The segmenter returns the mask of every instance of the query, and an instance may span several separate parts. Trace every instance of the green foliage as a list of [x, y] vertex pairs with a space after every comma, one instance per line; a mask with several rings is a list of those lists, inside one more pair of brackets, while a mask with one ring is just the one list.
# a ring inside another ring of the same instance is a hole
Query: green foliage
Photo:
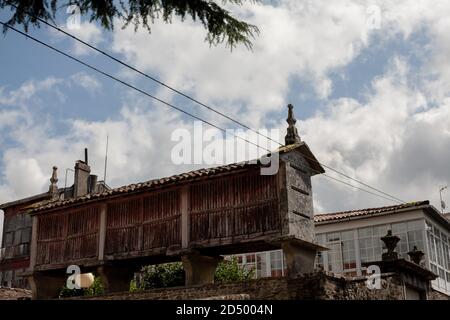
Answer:
[[[178, 262], [174, 263], [168, 263], [164, 264], [147, 266], [142, 268], [140, 279], [131, 281], [130, 290], [132, 292], [156, 288], [180, 286], [183, 286], [185, 282], [185, 276], [182, 264], [183, 263]], [[255, 270], [242, 267], [238, 264], [237, 258], [234, 258], [222, 261], [218, 264], [215, 275], [215, 282], [227, 282], [248, 280], [254, 278]]]
[[215, 282], [227, 282], [249, 280], [254, 278], [255, 272], [254, 268], [246, 268], [239, 265], [236, 256], [228, 260], [225, 260], [218, 264], [215, 275]]
[[129, 291], [132, 292], [137, 292], [141, 290], [138, 285], [137, 281], [133, 279], [132, 281], [131, 279]]
[[64, 285], [61, 289], [58, 296], [59, 296], [59, 298], [73, 297], [78, 296], [83, 296], [84, 294], [84, 289], [68, 289], [66, 285]]
[[90, 296], [99, 295], [104, 293], [104, 289], [103, 284], [100, 277], [96, 277], [95, 276], [94, 281], [90, 288], [85, 289], [84, 296]]
[[155, 288], [167, 287], [180, 286], [184, 285], [185, 279], [183, 267], [181, 263], [177, 262], [178, 263], [169, 263], [156, 265], [152, 265], [143, 267], [142, 272], [142, 276], [140, 280], [136, 285], [136, 290], [145, 290]]
[[91, 286], [91, 287], [84, 289], [68, 289], [66, 283], [61, 289], [59, 295], [60, 298], [79, 296], [91, 296], [103, 294], [104, 290], [102, 282], [100, 277], [94, 276], [94, 282]]
[[[231, 49], [242, 43], [250, 50], [252, 46], [251, 40], [260, 32], [257, 27], [235, 18], [224, 7], [229, 4], [242, 5], [246, 0], [222, 0], [222, 6], [211, 0], [131, 0], [127, 1], [103, 0], [69, 0], [65, 1], [59, 0], [36, 0], [32, 1], [14, 0], [0, 0], [0, 8], [10, 8], [14, 13], [7, 23], [11, 25], [22, 24], [26, 32], [30, 24], [39, 27], [41, 23], [40, 19], [47, 21], [53, 21], [57, 10], [64, 9], [69, 5], [74, 4], [80, 8], [81, 14], [89, 16], [90, 21], [98, 21], [106, 29], [110, 31], [113, 27], [113, 22], [116, 17], [124, 22], [123, 27], [133, 24], [136, 30], [140, 25], [150, 30], [150, 25], [157, 19], [162, 19], [165, 23], [170, 23], [174, 15], [180, 17], [183, 21], [188, 15], [195, 21], [199, 21], [207, 31], [206, 41], [213, 45], [225, 42]], [[254, 2], [259, 0], [247, 0]], [[6, 32], [7, 26], [3, 30]]]

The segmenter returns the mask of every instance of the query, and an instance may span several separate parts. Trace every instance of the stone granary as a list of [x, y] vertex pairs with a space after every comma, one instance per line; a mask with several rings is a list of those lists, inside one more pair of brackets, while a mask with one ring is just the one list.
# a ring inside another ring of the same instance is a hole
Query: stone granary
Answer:
[[316, 251], [326, 249], [314, 243], [314, 227], [311, 176], [325, 172], [305, 142], [301, 141], [296, 129], [291, 104], [288, 119], [289, 126], [285, 145], [274, 152], [279, 157], [279, 170], [274, 175], [262, 175], [263, 161], [242, 162], [213, 168], [199, 170], [95, 193], [89, 193], [69, 199], [57, 199], [31, 208], [32, 228], [30, 267], [28, 275], [34, 298], [54, 298], [67, 279], [66, 268], [71, 265], [79, 265], [82, 272], [96, 272], [101, 278], [107, 292], [127, 291], [133, 275], [143, 265], [181, 260], [185, 269], [187, 286], [213, 283], [215, 269], [222, 255], [282, 248], [286, 256], [289, 277], [313, 272]]
[[73, 198], [89, 193], [100, 192], [109, 189], [103, 181], [97, 181], [97, 176], [90, 174], [90, 167], [87, 163], [87, 150], [85, 150], [85, 161], [76, 161], [74, 169], [74, 183], [71, 187], [58, 188], [57, 168], [53, 166], [53, 171], [50, 180], [49, 191], [22, 199], [0, 205], [0, 209], [4, 211], [4, 215], [3, 242], [0, 251], [0, 286], [23, 288], [28, 288], [28, 281], [23, 275], [28, 269], [30, 265], [30, 245], [32, 234], [32, 220], [28, 212], [31, 208], [55, 201]]

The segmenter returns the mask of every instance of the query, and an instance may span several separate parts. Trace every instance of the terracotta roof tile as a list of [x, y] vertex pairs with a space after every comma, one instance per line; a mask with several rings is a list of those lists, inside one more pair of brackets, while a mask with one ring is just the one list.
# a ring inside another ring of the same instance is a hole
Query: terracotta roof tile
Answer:
[[318, 214], [314, 216], [314, 221], [317, 222], [333, 222], [333, 221], [362, 216], [374, 215], [379, 214], [390, 212], [394, 212], [403, 209], [422, 206], [425, 205], [429, 205], [429, 200], [425, 201], [420, 201], [407, 203], [396, 205], [388, 206], [373, 208], [369, 208], [349, 211], [329, 213], [323, 214]]
[[[229, 172], [251, 167], [260, 167], [261, 164], [258, 158], [258, 161], [252, 160], [215, 167], [209, 168], [204, 168], [171, 176], [128, 185], [104, 191], [99, 193], [89, 194], [75, 198], [71, 198], [66, 200], [51, 200], [42, 202], [37, 206], [28, 208], [30, 213], [35, 213], [72, 204], [85, 202], [90, 200], [94, 200], [120, 194], [124, 194], [137, 191], [146, 190], [171, 183], [178, 183], [182, 182]], [[302, 142], [300, 143], [280, 147], [275, 152], [282, 154], [295, 150], [297, 150], [304, 155], [314, 173], [320, 173], [325, 172], [323, 168], [313, 155], [306, 143]]]
[[252, 162], [242, 162], [229, 165], [211, 168], [205, 168], [175, 175], [168, 177], [160, 178], [139, 183], [135, 183], [104, 191], [100, 193], [88, 194], [76, 198], [72, 198], [64, 200], [52, 200], [40, 202], [38, 206], [30, 206], [29, 208], [31, 213], [34, 213], [42, 211], [72, 204], [79, 203], [115, 195], [129, 193], [136, 191], [146, 190], [171, 183], [178, 183], [204, 177], [251, 167], [259, 166], [259, 164]]

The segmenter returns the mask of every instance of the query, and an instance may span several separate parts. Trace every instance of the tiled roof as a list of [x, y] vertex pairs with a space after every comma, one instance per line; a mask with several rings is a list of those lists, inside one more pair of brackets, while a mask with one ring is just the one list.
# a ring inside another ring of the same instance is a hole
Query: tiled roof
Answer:
[[[124, 186], [98, 193], [84, 195], [76, 198], [72, 198], [65, 200], [52, 200], [41, 202], [27, 208], [30, 213], [35, 213], [50, 209], [84, 202], [117, 195], [147, 190], [158, 187], [168, 185], [172, 183], [179, 183], [230, 172], [251, 167], [260, 167], [262, 164], [258, 161], [252, 160], [215, 167], [201, 169], [175, 175], [169, 177], [156, 179]], [[290, 151], [297, 150], [303, 154], [315, 173], [320, 173], [325, 172], [321, 165], [315, 158], [306, 143], [303, 142], [281, 147], [275, 151], [281, 154], [286, 153]]]
[[30, 206], [29, 208], [32, 213], [63, 206], [79, 203], [115, 195], [147, 190], [172, 183], [178, 183], [208, 176], [218, 175], [217, 174], [230, 172], [258, 165], [258, 164], [246, 162], [238, 163], [211, 168], [201, 169], [171, 176], [128, 185], [104, 191], [100, 193], [88, 194], [76, 198], [72, 198], [65, 200], [61, 200], [42, 202], [36, 206]]
[[49, 192], [44, 192], [46, 193], [43, 193], [32, 196], [17, 200], [1, 204], [0, 205], [0, 209], [5, 209], [9, 207], [25, 204], [29, 203], [30, 202], [35, 202], [40, 200], [43, 199], [51, 197], [51, 194], [47, 193]]
[[374, 208], [369, 208], [349, 211], [329, 213], [323, 214], [318, 214], [314, 216], [314, 222], [331, 222], [348, 218], [352, 218], [361, 216], [365, 216], [396, 212], [397, 211], [403, 209], [417, 207], [425, 205], [429, 205], [429, 201], [427, 200], [425, 201], [420, 201], [407, 203], [396, 205]]

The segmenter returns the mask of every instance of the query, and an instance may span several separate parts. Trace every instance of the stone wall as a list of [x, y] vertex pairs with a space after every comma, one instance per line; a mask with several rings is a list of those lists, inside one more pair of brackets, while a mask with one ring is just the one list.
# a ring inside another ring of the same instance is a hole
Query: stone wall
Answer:
[[0, 287], [0, 300], [16, 300], [31, 299], [31, 291], [29, 290], [17, 288], [10, 288]]
[[18, 257], [28, 256], [30, 251], [31, 227], [31, 218], [28, 214], [24, 213], [20, 213], [18, 214], [5, 214], [3, 242], [1, 258], [4, 259], [12, 259]]
[[4, 217], [4, 224], [2, 245], [0, 248], [0, 286], [4, 286], [20, 288], [28, 288], [28, 282], [23, 278], [19, 274], [25, 270], [29, 265], [30, 246], [31, 234], [31, 217], [25, 213], [18, 213], [21, 207], [19, 206], [6, 209]]
[[380, 290], [372, 290], [366, 287], [365, 279], [348, 280], [323, 273], [317, 273], [295, 279], [279, 278], [266, 278], [242, 282], [238, 282], [197, 286], [155, 289], [142, 292], [126, 293], [120, 293], [91, 297], [83, 297], [83, 299], [124, 300], [160, 300], [168, 299], [175, 300], [206, 299], [230, 297], [240, 297], [240, 299], [265, 300], [286, 300], [290, 299], [299, 300], [400, 300], [404, 298], [402, 281], [394, 274], [386, 274], [382, 276]]
[[430, 301], [431, 300], [450, 300], [450, 296], [447, 295], [435, 290], [431, 290], [428, 295]]

